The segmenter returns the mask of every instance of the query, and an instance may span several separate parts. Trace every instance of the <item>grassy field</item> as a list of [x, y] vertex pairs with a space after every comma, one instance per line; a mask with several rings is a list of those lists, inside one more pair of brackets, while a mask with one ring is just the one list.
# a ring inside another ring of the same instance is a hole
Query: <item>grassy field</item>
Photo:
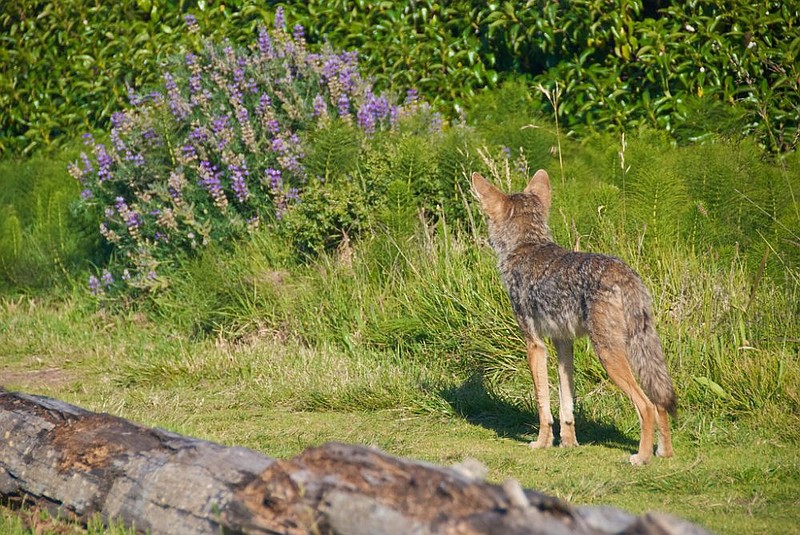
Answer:
[[[241, 242], [213, 244], [191, 258], [175, 257], [161, 274], [164, 290], [143, 295], [107, 292], [92, 296], [86, 284], [90, 266], [124, 268], [124, 254], [109, 258], [97, 234], [97, 221], [76, 218], [70, 206], [80, 188], [63, 170], [79, 149], [0, 164], [0, 382], [5, 388], [52, 396], [91, 410], [108, 412], [144, 424], [286, 458], [328, 440], [376, 445], [390, 453], [449, 465], [472, 456], [487, 465], [492, 482], [516, 477], [523, 485], [581, 504], [611, 504], [639, 514], [654, 509], [680, 515], [720, 533], [800, 533], [800, 240], [799, 231], [800, 161], [795, 153], [780, 161], [767, 161], [753, 144], [721, 142], [673, 148], [654, 132], [623, 140], [599, 137], [580, 143], [564, 141], [564, 162], [553, 157], [554, 133], [504, 118], [464, 132], [481, 137], [463, 145], [456, 138], [405, 137], [390, 166], [374, 153], [355, 174], [366, 183], [360, 197], [338, 199], [347, 205], [367, 197], [374, 180], [390, 172], [411, 177], [394, 200], [369, 209], [360, 235], [321, 256], [299, 257], [291, 239], [267, 226]], [[632, 405], [610, 382], [585, 340], [575, 344], [578, 449], [533, 451], [526, 446], [535, 436], [537, 417], [521, 339], [486, 240], [482, 218], [466, 192], [468, 172], [480, 168], [505, 189], [520, 189], [527, 177], [514, 166], [527, 158], [549, 169], [555, 191], [550, 226], [556, 241], [564, 246], [620, 256], [640, 274], [653, 295], [656, 322], [679, 399], [679, 418], [673, 423], [676, 457], [633, 468], [626, 461], [638, 444], [638, 422]], [[39, 511], [0, 509], [0, 533], [85, 533], [88, 529], [53, 521]], [[461, 188], [450, 206], [417, 206], [409, 190], [432, 176], [446, 176]], [[325, 202], [301, 204], [311, 217], [327, 206]], [[499, 157], [488, 157], [482, 139], [491, 139]], [[519, 147], [519, 158], [511, 161], [500, 147]], [[124, 533], [95, 524], [88, 533]]]
[[[578, 344], [578, 436], [582, 448], [533, 451], [526, 446], [536, 433], [530, 381], [520, 348], [505, 361], [507, 373], [470, 374], [440, 345], [432, 344], [428, 355], [359, 343], [351, 349], [339, 344], [309, 343], [296, 336], [267, 329], [233, 329], [213, 336], [186, 333], [190, 330], [140, 313], [98, 311], [79, 289], [74, 294], [48, 298], [6, 297], [0, 304], [0, 375], [6, 388], [56, 397], [92, 410], [108, 412], [139, 422], [227, 444], [248, 446], [271, 456], [285, 457], [330, 440], [376, 445], [390, 453], [449, 465], [471, 456], [487, 465], [492, 482], [516, 477], [522, 484], [579, 504], [610, 504], [637, 513], [653, 510], [666, 511], [689, 519], [720, 533], [800, 532], [800, 465], [798, 414], [783, 410], [780, 403], [766, 403], [758, 410], [733, 412], [723, 409], [734, 401], [698, 407], [693, 401], [674, 424], [675, 459], [655, 459], [647, 467], [631, 467], [626, 458], [636, 447], [639, 429], [632, 406], [600, 376], [586, 346]], [[6, 533], [29, 533], [39, 526], [63, 534], [78, 528], [48, 521], [34, 511], [22, 516], [3, 509], [0, 526]], [[679, 396], [698, 387], [681, 383], [689, 376], [676, 369]], [[317, 274], [335, 289], [342, 280], [316, 266]], [[88, 531], [103, 532], [98, 525]], [[320, 309], [326, 300], [318, 296]]]

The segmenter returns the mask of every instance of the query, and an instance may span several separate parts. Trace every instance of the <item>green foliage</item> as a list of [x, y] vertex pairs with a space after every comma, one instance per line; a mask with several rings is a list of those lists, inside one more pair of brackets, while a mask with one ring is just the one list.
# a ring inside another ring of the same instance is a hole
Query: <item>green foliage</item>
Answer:
[[[681, 141], [710, 137], [755, 134], [763, 146], [778, 153], [797, 147], [798, 50], [798, 12], [789, 3], [774, 1], [754, 4], [740, 0], [645, 2], [641, 0], [483, 3], [466, 0], [455, 2], [316, 1], [282, 3], [292, 20], [306, 27], [313, 48], [326, 41], [338, 49], [357, 50], [366, 74], [373, 79], [377, 89], [401, 91], [412, 86], [436, 106], [461, 114], [484, 88], [496, 87], [501, 80], [523, 79], [553, 91], [557, 82], [563, 91], [557, 112], [564, 125], [583, 133], [615, 127], [630, 131], [642, 126], [665, 128]], [[188, 1], [121, 2], [100, 6], [86, 0], [71, 0], [43, 6], [36, 0], [22, 0], [0, 15], [0, 60], [6, 66], [0, 75], [0, 153], [27, 153], [90, 130], [105, 129], [113, 113], [124, 108], [128, 87], [138, 92], [158, 82], [161, 64], [174, 54], [195, 50], [196, 42], [183, 28], [182, 16], [190, 11], [217, 41], [224, 37], [237, 47], [249, 44], [259, 25], [274, 22], [273, 8], [251, 0], [222, 4]], [[549, 104], [538, 95], [541, 107]]]
[[63, 174], [63, 169], [72, 153], [57, 155], [41, 155], [26, 161], [9, 160], [0, 163], [0, 182], [3, 186], [0, 190], [0, 289], [20, 288], [39, 289], [52, 286], [86, 268], [89, 262], [98, 259], [97, 240], [91, 237], [87, 222], [69, 209], [79, 190], [78, 185]]
[[[800, 12], [783, 2], [750, 3], [739, 0], [721, 0], [713, 2], [667, 2], [657, 11], [641, 0], [616, 0], [612, 3], [595, 0], [577, 0], [566, 3], [541, 1], [534, 5], [508, 2], [477, 20], [488, 25], [488, 35], [496, 44], [497, 69], [528, 73], [551, 90], [559, 83], [565, 92], [557, 111], [569, 126], [586, 125], [598, 132], [612, 125], [628, 130], [647, 125], [672, 131], [682, 139], [713, 134], [756, 134], [766, 148], [777, 152], [795, 149], [798, 141], [797, 101], [800, 84], [796, 67], [800, 44], [796, 31], [800, 20]], [[706, 108], [717, 113], [692, 113]], [[715, 121], [721, 115], [727, 119], [719, 124]]]
[[331, 1], [313, 0], [308, 2], [282, 2], [289, 14], [308, 28], [313, 42], [327, 40], [339, 47], [349, 50], [357, 50], [366, 61], [368, 72], [374, 79], [377, 87], [381, 89], [412, 87], [417, 89], [435, 104], [457, 109], [463, 107], [465, 99], [473, 95], [477, 89], [497, 84], [498, 78], [489, 56], [483, 48], [481, 35], [476, 30], [473, 18], [480, 8], [480, 3], [468, 1], [450, 2], [436, 2], [428, 0], [409, 2], [363, 1], [341, 0]]
[[[145, 95], [130, 94], [131, 107], [112, 116], [111, 146], [96, 142], [89, 133], [83, 137], [93, 153], [70, 165], [69, 171], [83, 186], [81, 207], [100, 220], [100, 232], [113, 251], [117, 264], [89, 282], [95, 295], [118, 291], [132, 295], [160, 289], [169, 282], [158, 275], [182, 255], [190, 254], [210, 244], [222, 244], [246, 235], [260, 225], [292, 234], [298, 247], [305, 252], [323, 250], [331, 244], [331, 234], [352, 232], [364, 223], [367, 204], [355, 194], [368, 188], [353, 184], [352, 166], [365, 139], [429, 108], [410, 97], [403, 106], [395, 106], [386, 97], [373, 94], [370, 84], [360, 77], [355, 54], [334, 52], [328, 47], [318, 54], [310, 54], [300, 25], [289, 36], [280, 7], [272, 35], [263, 27], [249, 52], [197, 40], [197, 52], [173, 61], [163, 73], [164, 86]], [[319, 143], [311, 152], [310, 169], [303, 165], [309, 138]], [[196, 19], [186, 16], [190, 34], [198, 32]], [[286, 215], [303, 199], [296, 216]], [[432, 122], [427, 127], [439, 130], [440, 123]]]

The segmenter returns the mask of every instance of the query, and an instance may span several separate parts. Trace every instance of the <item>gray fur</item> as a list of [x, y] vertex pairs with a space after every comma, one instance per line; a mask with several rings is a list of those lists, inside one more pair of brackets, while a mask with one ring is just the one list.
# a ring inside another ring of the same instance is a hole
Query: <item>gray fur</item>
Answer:
[[[588, 334], [595, 345], [607, 337], [624, 336], [627, 358], [644, 391], [653, 403], [674, 415], [676, 408], [676, 397], [663, 354], [661, 344], [655, 329], [651, 298], [637, 273], [620, 260], [608, 255], [568, 251], [552, 241], [547, 223], [549, 198], [545, 203], [532, 193], [517, 193], [505, 197], [506, 201], [487, 206], [493, 200], [480, 197], [489, 218], [489, 238], [498, 259], [498, 268], [520, 328], [527, 337], [569, 340]], [[608, 331], [621, 307], [618, 328]], [[604, 319], [602, 328], [591, 323], [598, 314]]]

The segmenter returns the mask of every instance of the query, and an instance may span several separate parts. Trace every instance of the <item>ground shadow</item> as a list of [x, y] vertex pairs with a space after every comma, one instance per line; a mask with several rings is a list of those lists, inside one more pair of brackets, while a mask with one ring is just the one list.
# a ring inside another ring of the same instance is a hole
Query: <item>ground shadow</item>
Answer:
[[[469, 422], [494, 431], [498, 436], [524, 442], [529, 442], [535, 439], [538, 431], [538, 415], [534, 412], [515, 406], [491, 394], [486, 388], [483, 377], [480, 373], [475, 373], [460, 385], [443, 389], [438, 392], [455, 412]], [[586, 445], [591, 444], [632, 451], [638, 449], [638, 437], [632, 438], [626, 435], [612, 423], [595, 420], [589, 420], [578, 410], [575, 415], [576, 423], [576, 433], [580, 444]], [[553, 405], [555, 420], [554, 435], [558, 444], [559, 425], [556, 405]]]

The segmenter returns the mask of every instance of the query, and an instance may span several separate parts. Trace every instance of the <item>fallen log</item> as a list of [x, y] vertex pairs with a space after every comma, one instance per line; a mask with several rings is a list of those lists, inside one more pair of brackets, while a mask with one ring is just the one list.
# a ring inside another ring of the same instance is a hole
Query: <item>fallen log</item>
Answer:
[[147, 428], [111, 415], [94, 413], [50, 398], [0, 390], [0, 500], [22, 499], [85, 522], [97, 514], [105, 522], [118, 522], [155, 534], [283, 533], [396, 534], [457, 534], [500, 533], [509, 534], [706, 533], [702, 528], [668, 515], [649, 514], [639, 517], [608, 507], [575, 507], [558, 499], [525, 489], [512, 479], [501, 485], [486, 483], [469, 463], [450, 468], [394, 457], [368, 447], [331, 443], [310, 449], [289, 460], [276, 460], [245, 448], [223, 446], [158, 429]]

